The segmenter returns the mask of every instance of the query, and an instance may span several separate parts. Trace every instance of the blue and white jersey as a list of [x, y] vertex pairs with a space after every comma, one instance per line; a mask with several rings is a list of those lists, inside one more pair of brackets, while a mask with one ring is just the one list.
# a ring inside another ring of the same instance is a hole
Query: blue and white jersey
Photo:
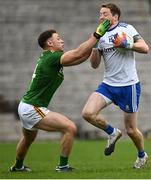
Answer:
[[[135, 55], [134, 51], [128, 49], [118, 48], [114, 48], [113, 44], [113, 40], [114, 36], [116, 33], [125, 32], [128, 36], [132, 37], [140, 37], [139, 33], [136, 30], [133, 26], [125, 23], [120, 22], [113, 28], [108, 30], [103, 37], [100, 38], [98, 45], [98, 49], [100, 50], [103, 57], [105, 66], [105, 70], [103, 82], [109, 85], [114, 86], [126, 86], [134, 84], [138, 82], [140, 82], [139, 81], [135, 65]], [[135, 38], [134, 39], [135, 42]]]

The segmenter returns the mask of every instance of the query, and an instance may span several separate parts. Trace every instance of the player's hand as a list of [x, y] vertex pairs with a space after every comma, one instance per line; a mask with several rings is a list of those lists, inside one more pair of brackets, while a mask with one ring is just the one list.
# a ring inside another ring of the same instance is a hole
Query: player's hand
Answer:
[[116, 33], [114, 36], [114, 38], [113, 43], [115, 48], [121, 48], [132, 49], [133, 45], [134, 42], [132, 37], [128, 36], [125, 32], [120, 32], [122, 33]]
[[101, 24], [100, 23], [96, 30], [96, 33], [95, 31], [93, 35], [98, 39], [100, 39], [100, 37], [102, 37], [106, 32], [109, 28], [110, 26], [110, 21], [108, 19], [104, 20]]

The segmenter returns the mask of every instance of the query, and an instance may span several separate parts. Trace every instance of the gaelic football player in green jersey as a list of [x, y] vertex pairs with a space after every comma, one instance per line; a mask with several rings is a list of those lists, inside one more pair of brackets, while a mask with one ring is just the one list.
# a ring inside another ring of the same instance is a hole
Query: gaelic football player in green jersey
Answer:
[[69, 51], [64, 53], [64, 42], [56, 31], [51, 29], [44, 32], [39, 36], [38, 41], [40, 47], [44, 50], [38, 60], [29, 86], [19, 105], [18, 110], [23, 129], [23, 136], [20, 140], [17, 146], [16, 153], [16, 160], [14, 165], [10, 169], [11, 172], [24, 171], [31, 171], [31, 169], [23, 164], [24, 159], [30, 146], [35, 139], [37, 135], [38, 129], [49, 131], [57, 131], [62, 133], [60, 145], [60, 160], [58, 165], [55, 171], [68, 172], [74, 169], [68, 165], [68, 158], [70, 154], [74, 138], [76, 134], [77, 129], [74, 123], [69, 119], [63, 115], [56, 112], [53, 112], [48, 109], [48, 106], [53, 95], [62, 82], [64, 78], [63, 71], [63, 66], [71, 66], [79, 64], [85, 61], [89, 56], [93, 47], [98, 41], [101, 36], [103, 36], [108, 29], [110, 25], [110, 20], [106, 20], [98, 26], [96, 31], [90, 38], [75, 49]]

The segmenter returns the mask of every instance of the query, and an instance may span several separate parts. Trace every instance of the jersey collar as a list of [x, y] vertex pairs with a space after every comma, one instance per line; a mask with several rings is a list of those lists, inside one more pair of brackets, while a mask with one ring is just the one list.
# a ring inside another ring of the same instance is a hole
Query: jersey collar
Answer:
[[119, 23], [118, 21], [117, 25], [108, 30], [108, 32], [111, 31], [116, 28], [119, 24]]

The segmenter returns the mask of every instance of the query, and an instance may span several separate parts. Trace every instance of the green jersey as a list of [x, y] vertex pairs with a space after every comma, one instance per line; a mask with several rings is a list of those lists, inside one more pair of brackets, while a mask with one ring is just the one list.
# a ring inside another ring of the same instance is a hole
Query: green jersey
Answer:
[[63, 67], [60, 63], [60, 59], [63, 53], [63, 52], [60, 51], [56, 52], [53, 53], [49, 51], [46, 51], [42, 53], [42, 54], [39, 58], [34, 72], [28, 89], [24, 96], [23, 95], [22, 101], [26, 103], [34, 105], [40, 107], [47, 107], [53, 95], [62, 82], [64, 78], [63, 71]]

